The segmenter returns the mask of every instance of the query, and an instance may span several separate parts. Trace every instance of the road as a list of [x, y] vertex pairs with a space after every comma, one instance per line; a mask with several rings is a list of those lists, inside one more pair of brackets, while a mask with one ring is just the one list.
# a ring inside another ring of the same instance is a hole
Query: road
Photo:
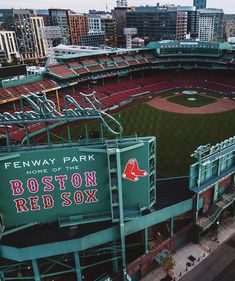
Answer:
[[184, 281], [235, 281], [235, 235], [226, 241], [213, 253], [196, 267], [179, 280]]

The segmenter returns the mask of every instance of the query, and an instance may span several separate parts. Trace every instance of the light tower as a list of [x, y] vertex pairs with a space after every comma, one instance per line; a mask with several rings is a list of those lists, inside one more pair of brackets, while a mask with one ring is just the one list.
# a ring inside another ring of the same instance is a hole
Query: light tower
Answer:
[[45, 40], [46, 44], [46, 55], [48, 58], [46, 65], [52, 65], [57, 64], [57, 60], [56, 62], [55, 57], [53, 46], [53, 41], [57, 39], [61, 38], [62, 34], [61, 29], [59, 26], [45, 26], [41, 28], [40, 29], [40, 36]]
[[132, 36], [133, 35], [137, 34], [137, 28], [124, 28], [124, 33], [126, 36], [126, 47], [127, 49], [131, 49], [132, 48], [132, 44], [131, 40]]

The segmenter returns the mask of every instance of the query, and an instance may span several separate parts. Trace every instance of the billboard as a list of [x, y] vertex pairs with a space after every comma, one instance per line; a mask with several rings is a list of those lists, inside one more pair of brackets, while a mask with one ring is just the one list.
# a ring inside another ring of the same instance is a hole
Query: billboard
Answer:
[[197, 193], [201, 192], [210, 186], [214, 185], [217, 182], [231, 174], [235, 172], [235, 137], [232, 137], [222, 142], [217, 144], [214, 146], [209, 145], [201, 146], [191, 155], [199, 160], [194, 164], [190, 166], [189, 181], [189, 188], [193, 191]]
[[[153, 203], [152, 192], [154, 182], [151, 183], [150, 177], [155, 176], [155, 169], [150, 168], [150, 144], [154, 144], [152, 152], [155, 156], [155, 138], [138, 138], [136, 139], [126, 139], [115, 142], [115, 148], [110, 149], [107, 143], [97, 145], [75, 146], [56, 146], [50, 149], [44, 147], [40, 147], [36, 149], [5, 153], [0, 154], [0, 173], [1, 177], [0, 194], [0, 211], [3, 218], [3, 222], [6, 227], [19, 225], [36, 222], [37, 223], [46, 223], [76, 216], [81, 218], [81, 224], [87, 218], [92, 216], [97, 218], [112, 219], [112, 214], [113, 194], [111, 189], [122, 188], [124, 212], [127, 210], [140, 209], [144, 207], [148, 207]], [[121, 182], [113, 184], [115, 179], [110, 159], [114, 159], [116, 177], [122, 180]], [[120, 161], [116, 158], [117, 152], [120, 153]]]

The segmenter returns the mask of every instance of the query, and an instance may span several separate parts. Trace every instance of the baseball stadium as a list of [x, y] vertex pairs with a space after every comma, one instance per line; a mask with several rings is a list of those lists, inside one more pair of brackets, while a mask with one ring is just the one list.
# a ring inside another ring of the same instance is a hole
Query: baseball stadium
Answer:
[[39, 75], [25, 75], [25, 65], [0, 69], [0, 173], [1, 177], [0, 196], [0, 280], [31, 280], [42, 281], [77, 280], [82, 281], [127, 280], [138, 281], [161, 263], [163, 257], [170, 256], [189, 242], [200, 243], [201, 237], [224, 217], [235, 216], [235, 50], [229, 43], [176, 41], [150, 43], [144, 47], [136, 49], [116, 49], [88, 54], [58, 56], [53, 63], [47, 64], [45, 72]]

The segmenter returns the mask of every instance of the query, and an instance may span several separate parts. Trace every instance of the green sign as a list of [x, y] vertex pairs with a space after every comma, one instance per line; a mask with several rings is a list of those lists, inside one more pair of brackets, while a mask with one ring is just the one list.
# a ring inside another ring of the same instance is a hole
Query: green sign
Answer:
[[33, 152], [22, 152], [19, 157], [13, 158], [0, 162], [1, 178], [0, 199], [1, 197], [1, 210], [5, 225], [14, 225], [32, 222], [45, 222], [56, 221], [59, 216], [68, 216], [82, 214], [90, 214], [96, 212], [100, 213], [109, 210], [109, 190], [108, 179], [107, 158], [105, 154], [82, 153], [76, 148], [59, 148], [61, 149], [44, 150], [40, 150]]
[[[155, 201], [155, 162], [151, 162], [155, 159], [155, 138], [136, 138], [134, 139], [123, 139], [95, 145], [77, 146], [56, 146], [50, 149], [43, 148], [6, 153], [0, 155], [0, 172], [1, 176], [0, 195], [0, 211], [2, 215], [4, 226], [8, 227], [31, 223], [45, 223], [57, 221], [63, 221], [70, 218], [79, 217], [80, 223], [86, 223], [88, 219], [99, 220], [110, 220], [114, 218], [115, 199], [123, 201], [123, 210], [125, 214], [151, 206]], [[116, 195], [120, 188], [122, 188], [122, 198]], [[150, 163], [154, 164], [150, 169]], [[152, 146], [151, 155], [150, 150]]]

